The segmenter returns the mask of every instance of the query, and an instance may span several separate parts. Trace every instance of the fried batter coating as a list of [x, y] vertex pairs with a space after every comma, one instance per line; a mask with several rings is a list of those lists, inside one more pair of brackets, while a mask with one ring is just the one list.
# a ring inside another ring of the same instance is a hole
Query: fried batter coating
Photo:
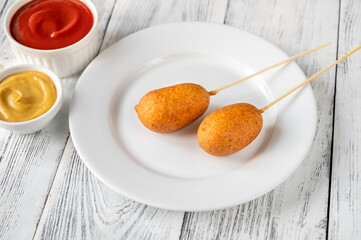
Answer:
[[199, 85], [191, 83], [184, 83], [154, 90], [149, 92], [141, 98], [139, 104], [135, 107], [138, 117], [144, 126], [153, 131], [161, 133], [167, 133], [175, 131], [184, 127], [190, 124], [200, 117], [207, 110], [210, 100], [210, 95], [206, 89]]
[[237, 152], [249, 145], [259, 134], [263, 125], [263, 120], [261, 112], [257, 108], [250, 104], [244, 103], [238, 103], [236, 104], [228, 105], [213, 112], [206, 117], [199, 126], [197, 134], [199, 144], [202, 149], [208, 153], [215, 156], [226, 156]]

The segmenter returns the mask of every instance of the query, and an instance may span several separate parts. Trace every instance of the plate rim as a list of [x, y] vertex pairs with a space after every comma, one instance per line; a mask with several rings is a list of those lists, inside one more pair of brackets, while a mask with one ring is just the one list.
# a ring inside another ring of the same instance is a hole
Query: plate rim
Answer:
[[[71, 120], [74, 97], [75, 89], [77, 88], [78, 84], [86, 72], [90, 65], [89, 65], [85, 71], [83, 72], [76, 85], [74, 91], [70, 104], [69, 119], [69, 123], [70, 135], [75, 148], [80, 157], [83, 162], [92, 173], [99, 179], [112, 189], [119, 193], [136, 201], [147, 205], [159, 208], [178, 211], [206, 211], [226, 208], [235, 206], [240, 204], [251, 200], [263, 195], [272, 190], [276, 187], [282, 183], [294, 173], [296, 169], [300, 166], [307, 155], [309, 150], [312, 145], [316, 130], [317, 122], [317, 106], [315, 98], [312, 89], [309, 85], [305, 86], [304, 90], [310, 91], [312, 98], [311, 100], [313, 104], [314, 108], [313, 108], [316, 118], [314, 122], [311, 136], [313, 136], [311, 140], [312, 141], [308, 141], [307, 151], [304, 151], [303, 157], [298, 157], [297, 165], [296, 163], [292, 169], [283, 180], [276, 182], [266, 191], [261, 191], [251, 196], [246, 200], [240, 202], [236, 200], [232, 201], [228, 204], [221, 204], [222, 206], [198, 208], [186, 207], [169, 207], [142, 199], [142, 198], [132, 194], [126, 191], [122, 191], [111, 182], [110, 182], [88, 164], [89, 163], [86, 159], [81, 148], [78, 144], [78, 140], [74, 140], [74, 127]], [[267, 40], [247, 31], [243, 30], [227, 25], [213, 23], [203, 22], [181, 22], [177, 23], [171, 23], [163, 24], [155, 26], [145, 29], [139, 31], [131, 34], [121, 39], [109, 46], [103, 51], [105, 51], [116, 44], [120, 44], [126, 39], [133, 37], [137, 34], [142, 33], [153, 30], [159, 28], [166, 28], [170, 26], [190, 24], [191, 25], [211, 25], [224, 28], [223, 27], [231, 29], [233, 31], [240, 31], [244, 33], [248, 34], [260, 39], [265, 42], [266, 42], [282, 53], [283, 55], [288, 56], [285, 52]], [[305, 78], [304, 74], [297, 64], [294, 65], [298, 68]]]

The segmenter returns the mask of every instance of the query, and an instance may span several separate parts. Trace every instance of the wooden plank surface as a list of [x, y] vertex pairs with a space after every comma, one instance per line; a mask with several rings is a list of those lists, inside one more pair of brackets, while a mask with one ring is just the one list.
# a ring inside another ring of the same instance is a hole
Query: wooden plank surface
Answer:
[[[0, 239], [30, 239], [36, 231], [35, 239], [76, 239], [80, 238], [109, 239], [320, 239], [344, 239], [361, 239], [361, 197], [359, 152], [361, 140], [359, 115], [355, 108], [360, 105], [360, 55], [356, 55], [338, 66], [337, 76], [334, 68], [312, 83], [318, 107], [318, 120], [317, 131], [312, 149], [300, 168], [284, 183], [269, 193], [255, 200], [230, 209], [198, 213], [188, 213], [167, 211], [145, 206], [123, 197], [111, 190], [93, 176], [81, 161], [68, 137], [68, 118], [69, 100], [79, 74], [63, 79], [65, 102], [60, 112], [49, 126], [40, 132], [29, 135], [17, 135], [0, 129]], [[171, 1], [153, 0], [149, 1], [115, 0], [109, 1], [93, 0], [99, 11], [101, 31], [102, 49], [133, 32], [158, 24], [182, 21], [205, 21], [228, 24], [254, 33], [270, 41], [290, 55], [332, 40], [333, 45], [327, 49], [302, 58], [296, 61], [307, 75], [311, 75], [352, 48], [359, 44], [361, 2], [354, 0], [308, 0], [300, 1], [278, 0], [223, 0]], [[0, 30], [0, 64], [10, 66], [16, 62], [4, 33]], [[15, 0], [0, 1], [0, 21], [3, 22], [5, 12]], [[335, 82], [336, 76], [337, 82], [334, 137], [333, 124]], [[331, 194], [329, 193], [330, 163], [332, 158]], [[48, 200], [46, 200], [54, 177], [54, 183]], [[328, 201], [329, 196], [331, 203], [328, 210]], [[332, 136], [334, 140], [332, 157]]]
[[[128, 199], [111, 190], [92, 175], [79, 158], [70, 140], [63, 157], [52, 189], [35, 237], [37, 239], [161, 239], [179, 239], [184, 213], [168, 211], [145, 206]], [[223, 23], [227, 1], [212, 0], [202, 1], [164, 1], [159, 0], [145, 1], [126, 0], [117, 2], [112, 14], [103, 43], [102, 49], [129, 34], [147, 27], [163, 23], [179, 21], [207, 21]]]
[[[332, 167], [330, 212], [329, 227], [329, 239], [341, 240], [346, 239], [361, 239], [361, 133], [361, 114], [358, 112], [361, 105], [361, 52], [357, 52], [344, 62], [338, 65], [337, 72], [337, 83], [335, 117], [333, 154]], [[354, 48], [361, 44], [360, 38], [361, 34], [361, 21], [360, 17], [361, 9], [361, 2], [354, 0], [352, 1], [342, 1], [340, 15], [339, 45], [338, 50], [338, 56], [341, 57]]]
[[[197, 213], [186, 213], [181, 235], [182, 239], [326, 239], [329, 178], [329, 164], [331, 153], [331, 138], [332, 134], [335, 69], [332, 69], [311, 83], [316, 97], [318, 110], [318, 118], [317, 131], [312, 148], [300, 168], [279, 187], [267, 194], [255, 200], [230, 209], [211, 212]], [[301, 58], [297, 62], [304, 71], [306, 75], [310, 76], [334, 60], [336, 56], [336, 47], [339, 5], [337, 0], [328, 1], [324, 0], [291, 1], [287, 0], [276, 0], [264, 1], [244, 0], [240, 1], [230, 0], [227, 11], [225, 23], [254, 33], [270, 41], [290, 55], [297, 53], [329, 41], [334, 42], [331, 47]]]
[[[64, 104], [54, 120], [43, 130], [34, 134], [26, 135], [18, 135], [0, 129], [0, 239], [31, 239], [33, 236], [41, 215], [52, 182], [55, 176], [56, 170], [61, 158], [69, 136], [68, 123], [68, 108], [71, 92], [80, 74], [62, 79], [64, 95]], [[10, 50], [10, 45], [4, 34], [3, 29], [0, 32], [0, 64], [8, 66], [18, 63]], [[103, 1], [94, 1], [101, 12], [99, 20], [100, 28], [104, 30], [109, 17], [109, 13], [111, 1], [107, 1], [104, 5]], [[4, 15], [7, 10], [15, 0], [8, 0], [0, 3], [0, 18], [1, 24], [4, 20]], [[104, 32], [99, 35], [103, 37]]]
[[109, 188], [99, 181], [84, 165], [74, 149], [71, 140], [66, 149], [53, 187], [36, 235], [35, 239], [148, 239], [175, 239], [179, 237], [183, 216], [183, 212], [172, 212], [150, 207], [135, 202], [120, 195]]
[[202, 21], [218, 23], [223, 23], [226, 11], [227, 4], [228, 0], [204, 0], [194, 1], [190, 0], [184, 1], [170, 1], [162, 0], [140, 1], [141, 0], [133, 1], [127, 0], [125, 1], [118, 1], [111, 20], [102, 46], [102, 50], [115, 42], [125, 36], [148, 27], [166, 23], [186, 21]]

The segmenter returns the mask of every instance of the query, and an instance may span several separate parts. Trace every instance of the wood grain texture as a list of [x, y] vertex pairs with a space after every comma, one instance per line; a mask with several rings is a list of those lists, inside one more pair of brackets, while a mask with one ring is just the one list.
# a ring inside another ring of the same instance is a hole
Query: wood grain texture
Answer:
[[176, 239], [179, 235], [183, 216], [183, 212], [171, 212], [150, 207], [137, 203], [122, 196], [110, 189], [94, 177], [88, 169], [84, 166], [72, 145], [72, 141], [69, 141], [48, 202], [40, 227], [37, 233], [37, 237], [44, 239]]
[[[318, 124], [313, 146], [301, 167], [284, 183], [266, 195], [242, 205], [229, 209], [199, 213], [187, 213], [166, 211], [142, 205], [117, 194], [94, 177], [81, 162], [69, 137], [68, 118], [69, 100], [79, 74], [63, 79], [65, 102], [60, 112], [49, 126], [40, 132], [29, 135], [17, 135], [0, 129], [0, 239], [30, 239], [36, 230], [35, 239], [160, 239], [260, 239], [325, 239], [327, 232], [330, 239], [361, 239], [361, 209], [360, 162], [361, 125], [357, 107], [361, 104], [360, 89], [361, 58], [359, 53], [339, 65], [337, 73], [334, 138], [332, 163], [331, 200], [328, 219], [329, 174], [332, 145], [335, 81], [336, 74], [334, 69], [314, 81], [312, 85], [318, 108]], [[356, 0], [308, 0], [300, 1], [278, 0], [219, 0], [175, 1], [158, 0], [142, 1], [127, 0], [109, 1], [93, 0], [99, 10], [102, 45], [102, 50], [121, 38], [144, 28], [164, 23], [184, 21], [207, 21], [228, 24], [254, 33], [270, 41], [290, 55], [331, 40], [335, 45], [296, 61], [309, 77], [334, 60], [359, 44], [361, 2]], [[10, 50], [10, 45], [2, 31], [0, 31], [0, 65], [9, 66], [17, 62]], [[0, 4], [0, 21], [3, 22], [5, 12], [15, 0], [2, 0]], [[54, 184], [47, 203], [46, 199], [54, 178]], [[340, 10], [340, 25], [337, 24]], [[338, 52], [336, 44], [339, 35]]]
[[[332, 168], [329, 227], [329, 239], [341, 240], [346, 239], [361, 239], [361, 137], [361, 115], [359, 111], [361, 104], [361, 52], [357, 52], [345, 61], [339, 64], [337, 70], [337, 84], [335, 114], [334, 139]], [[354, 48], [361, 44], [360, 38], [361, 34], [361, 21], [360, 17], [361, 7], [361, 1], [341, 1], [339, 41], [338, 56], [341, 57]]]
[[[317, 101], [318, 113], [318, 123], [313, 145], [307, 157], [297, 171], [281, 185], [269, 193], [257, 199], [233, 208], [219, 211], [199, 213], [186, 213], [181, 235], [181, 239], [325, 239], [327, 228], [328, 195], [333, 117], [333, 108], [335, 69], [332, 69], [311, 83]], [[309, 49], [323, 43], [330, 41], [334, 42], [332, 46], [298, 59], [297, 62], [308, 77], [336, 59], [336, 50], [339, 2], [335, 0], [330, 1], [322, 0], [293, 1], [285, 0], [259, 1], [249, 0], [236, 1], [230, 0], [228, 7], [225, 23], [254, 33], [270, 41], [290, 55]]]
[[175, 22], [188, 21], [203, 21], [219, 23], [223, 23], [228, 0], [205, 0], [191, 1], [193, 0], [182, 1], [170, 0], [172, 1], [158, 0], [145, 1], [123, 0], [117, 2], [114, 11], [115, 16], [113, 16], [104, 39], [104, 43], [102, 46], [102, 50], [117, 41], [123, 37], [140, 30], [156, 25]]
[[[111, 190], [92, 175], [80, 160], [70, 140], [63, 157], [52, 189], [35, 237], [37, 239], [179, 239], [184, 213], [167, 211], [146, 206], [128, 199]], [[126, 35], [147, 27], [158, 24], [177, 21], [210, 21], [223, 23], [227, 1], [190, 1], [162, 1], [158, 0], [144, 1], [125, 0], [117, 2], [112, 13], [102, 47], [103, 49]]]
[[[3, 28], [1, 28], [0, 35], [0, 64], [4, 66], [4, 67], [12, 65], [16, 63], [16, 60], [13, 54], [10, 50], [10, 44], [5, 35], [4, 32]], [[16, 0], [4, 0], [0, 2], [0, 17], [1, 27], [3, 27], [4, 17], [5, 19], [5, 14], [9, 8], [15, 1]]]
[[[68, 113], [71, 94], [79, 74], [62, 79], [64, 98], [64, 103], [60, 111], [51, 123], [43, 130], [34, 134], [26, 135], [19, 135], [8, 132], [4, 130], [0, 130], [0, 239], [31, 239], [38, 223], [49, 191], [69, 136], [68, 123]], [[1, 41], [0, 50], [0, 65], [9, 66], [17, 62], [10, 50], [9, 42], [5, 37], [4, 32], [0, 30], [0, 37]], [[94, 2], [102, 12], [99, 21], [100, 28], [104, 31], [109, 15], [105, 9], [112, 9], [108, 5], [110, 2], [99, 4], [101, 1]], [[0, 3], [1, 22], [3, 22], [4, 14], [14, 1], [9, 0]], [[102, 31], [100, 35], [103, 36]]]
[[[0, 64], [4, 66], [4, 67], [9, 66], [10, 66], [16, 63], [16, 60], [13, 54], [10, 49], [10, 42], [7, 40], [3, 29], [1, 29], [0, 34]], [[1, 25], [3, 25], [5, 14], [10, 7], [15, 1], [16, 0], [6, 0], [0, 2], [0, 19]]]

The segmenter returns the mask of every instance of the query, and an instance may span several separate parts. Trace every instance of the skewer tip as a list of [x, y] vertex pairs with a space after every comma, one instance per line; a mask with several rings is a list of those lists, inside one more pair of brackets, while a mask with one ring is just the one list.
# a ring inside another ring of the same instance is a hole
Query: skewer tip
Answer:
[[210, 96], [215, 95], [219, 92], [216, 90], [212, 90], [214, 91], [210, 91], [208, 92]]
[[264, 108], [259, 109], [259, 111], [262, 115], [264, 113], [267, 108], [263, 107]]

